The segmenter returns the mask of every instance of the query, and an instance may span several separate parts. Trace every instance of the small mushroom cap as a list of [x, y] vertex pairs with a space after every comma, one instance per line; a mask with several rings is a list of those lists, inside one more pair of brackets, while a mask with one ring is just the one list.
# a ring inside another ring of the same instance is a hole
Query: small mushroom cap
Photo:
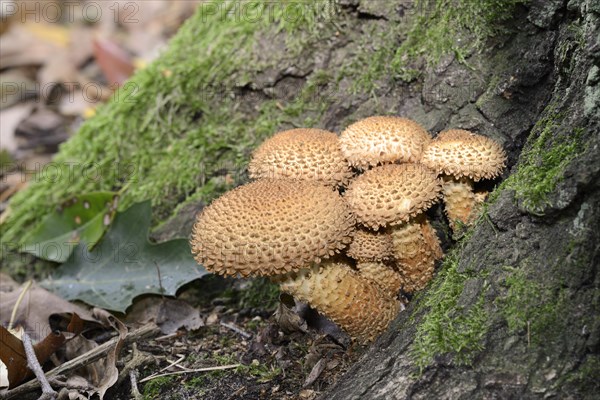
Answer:
[[384, 331], [400, 310], [400, 302], [390, 297], [381, 289], [370, 281], [361, 276], [346, 263], [329, 261], [308, 269], [304, 269], [296, 274], [292, 274], [280, 284], [281, 290], [289, 293], [299, 300], [306, 302], [333, 321], [346, 331], [354, 338], [362, 342], [367, 342], [375, 338]]
[[363, 119], [347, 127], [340, 136], [342, 152], [350, 163], [357, 168], [364, 169], [381, 164], [397, 162], [419, 162], [424, 146], [432, 140], [431, 135], [419, 124], [409, 119], [391, 116], [375, 116]]
[[338, 136], [333, 132], [317, 129], [307, 129], [301, 128], [284, 131], [276, 134], [262, 143], [254, 153], [248, 167], [251, 178], [259, 179], [264, 178], [286, 178], [318, 181], [330, 186], [345, 186], [352, 176], [352, 171], [341, 150]]
[[392, 248], [392, 240], [391, 235], [387, 232], [376, 232], [364, 229], [357, 229], [351, 242], [346, 251], [347, 255], [358, 261], [371, 262], [387, 260], [391, 258], [393, 253]]
[[431, 142], [425, 147], [421, 162], [430, 168], [441, 173], [458, 177], [469, 177], [475, 181], [494, 178], [500, 174], [505, 166], [506, 156], [500, 144], [489, 138], [463, 130], [454, 129], [442, 132]]
[[392, 226], [400, 224], [421, 213], [426, 210], [439, 199], [441, 192], [441, 181], [437, 178], [437, 174], [421, 164], [393, 164], [376, 167], [365, 172], [350, 183], [345, 195], [348, 204], [360, 223], [375, 230], [387, 225]]
[[355, 220], [347, 205], [338, 193], [320, 183], [309, 181], [264, 179], [256, 181], [239, 187], [225, 194], [203, 210], [196, 218], [191, 240], [191, 248], [196, 260], [211, 272], [224, 275], [265, 276], [287, 273], [336, 254], [348, 244], [354, 231]]

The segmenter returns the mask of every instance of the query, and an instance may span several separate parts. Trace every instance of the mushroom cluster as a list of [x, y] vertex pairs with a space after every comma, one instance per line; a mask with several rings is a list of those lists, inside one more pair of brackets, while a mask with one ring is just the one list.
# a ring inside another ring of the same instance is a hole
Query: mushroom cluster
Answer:
[[432, 279], [435, 264], [443, 255], [437, 235], [425, 212], [443, 197], [451, 227], [472, 222], [482, 197], [473, 192], [473, 182], [496, 177], [504, 167], [505, 157], [501, 147], [490, 139], [461, 130], [444, 131], [435, 139], [416, 122], [400, 117], [369, 117], [347, 127], [340, 135], [319, 129], [294, 129], [278, 133], [268, 139], [254, 152], [248, 168], [253, 181], [224, 194], [197, 215], [190, 243], [195, 259], [209, 271], [222, 275], [269, 276], [285, 291], [327, 316], [360, 342], [368, 342], [382, 332], [403, 306], [405, 296], [423, 288]]

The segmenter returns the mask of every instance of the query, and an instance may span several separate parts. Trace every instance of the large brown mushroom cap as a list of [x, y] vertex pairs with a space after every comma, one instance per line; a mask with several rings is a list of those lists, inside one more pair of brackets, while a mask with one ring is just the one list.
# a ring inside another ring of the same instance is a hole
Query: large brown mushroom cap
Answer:
[[309, 269], [304, 269], [296, 274], [292, 274], [280, 284], [282, 290], [291, 294], [296, 298], [309, 304], [348, 332], [352, 337], [364, 342], [372, 340], [385, 330], [390, 322], [395, 318], [400, 308], [400, 302], [390, 297], [381, 289], [370, 281], [362, 277], [347, 264], [340, 262], [333, 262], [329, 261]]
[[499, 175], [505, 166], [506, 156], [501, 146], [493, 140], [481, 135], [477, 135], [465, 130], [452, 129], [442, 132], [431, 142], [425, 147], [421, 162], [437, 172], [458, 177], [468, 177], [476, 181], [483, 179], [491, 179]]
[[337, 192], [316, 182], [308, 181], [265, 179], [246, 184], [228, 192], [208, 206], [197, 217], [191, 240], [191, 247], [197, 261], [210, 271], [218, 274], [246, 276], [250, 275], [267, 276], [284, 273], [302, 268], [311, 262], [336, 254], [351, 241], [355, 220], [346, 204]]
[[248, 167], [251, 178], [286, 178], [318, 181], [330, 186], [342, 186], [347, 184], [352, 175], [349, 165], [342, 153], [338, 136], [333, 132], [317, 129], [306, 129], [302, 128], [280, 132], [263, 142], [254, 153]]
[[414, 216], [426, 210], [439, 199], [441, 190], [441, 183], [436, 173], [420, 164], [405, 164], [397, 165], [393, 164], [376, 167], [364, 173], [351, 182], [346, 192], [345, 197], [353, 212], [357, 217], [359, 222], [368, 227], [377, 230], [381, 227], [387, 225], [393, 226], [408, 221], [410, 217]]
[[362, 229], [357, 229], [355, 233], [352, 241], [346, 250], [346, 254], [356, 260], [361, 261], [370, 262], [387, 260], [392, 258], [392, 240], [391, 235], [387, 232], [378, 232]]
[[409, 119], [391, 116], [374, 116], [359, 121], [346, 128], [340, 136], [340, 140], [342, 151], [350, 164], [358, 168], [363, 169], [380, 164], [399, 162], [419, 162], [424, 146], [431, 141], [431, 136], [421, 125]]

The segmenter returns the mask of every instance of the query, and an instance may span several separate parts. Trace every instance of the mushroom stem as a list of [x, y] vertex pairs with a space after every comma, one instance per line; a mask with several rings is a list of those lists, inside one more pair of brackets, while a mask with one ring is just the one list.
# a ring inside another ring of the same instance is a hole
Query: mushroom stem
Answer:
[[399, 268], [404, 280], [403, 290], [407, 293], [412, 293], [423, 288], [432, 279], [436, 260], [440, 259], [443, 255], [436, 233], [425, 216], [422, 214], [416, 218], [404, 224], [394, 227], [391, 232], [395, 257], [399, 265]]
[[281, 290], [292, 295], [298, 300], [306, 302], [344, 329], [352, 337], [363, 343], [371, 341], [386, 329], [388, 325], [396, 316], [400, 308], [400, 302], [388, 296], [378, 287], [368, 280], [363, 278], [347, 264], [339, 262], [326, 262], [286, 275], [279, 279]]
[[451, 230], [455, 233], [459, 232], [461, 226], [470, 226], [475, 220], [479, 213], [479, 207], [482, 202], [481, 197], [476, 196], [473, 187], [473, 182], [469, 177], [456, 178], [452, 176], [445, 176], [443, 181], [442, 190], [445, 206], [445, 211], [450, 223]]

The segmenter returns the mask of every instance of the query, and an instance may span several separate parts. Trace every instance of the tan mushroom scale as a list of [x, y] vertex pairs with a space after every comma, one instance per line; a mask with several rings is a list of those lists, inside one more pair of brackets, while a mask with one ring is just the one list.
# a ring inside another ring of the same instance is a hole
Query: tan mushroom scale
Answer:
[[379, 287], [362, 277], [347, 264], [339, 262], [324, 262], [323, 264], [292, 274], [280, 284], [282, 290], [289, 293], [299, 300], [306, 302], [329, 318], [349, 333], [349, 335], [363, 343], [372, 340], [385, 330], [390, 322], [395, 318], [400, 308], [400, 302], [387, 296]]
[[195, 259], [209, 271], [222, 275], [265, 276], [287, 273], [336, 254], [350, 242], [354, 230], [355, 220], [344, 201], [337, 192], [319, 183], [310, 181], [266, 179], [256, 181], [239, 187], [225, 194], [203, 210], [197, 217], [190, 242]]
[[351, 182], [344, 196], [360, 223], [375, 230], [387, 225], [392, 226], [400, 224], [428, 209], [440, 197], [441, 183], [436, 173], [420, 164], [405, 164], [397, 165], [393, 164], [380, 166], [372, 169], [359, 176]]
[[434, 170], [457, 178], [468, 177], [475, 181], [496, 178], [502, 171], [506, 162], [506, 156], [500, 144], [491, 139], [481, 135], [474, 134], [465, 130], [454, 129], [442, 132], [425, 148], [421, 161], [425, 165]]
[[392, 298], [396, 297], [403, 286], [405, 286], [405, 281], [400, 273], [391, 266], [381, 262], [358, 262], [356, 267], [361, 276], [369, 280], [382, 289], [386, 294]]
[[473, 183], [482, 179], [491, 179], [497, 177], [505, 167], [506, 156], [500, 144], [486, 137], [463, 130], [454, 129], [442, 132], [425, 148], [421, 162], [441, 174], [445, 174], [443, 188], [446, 213], [450, 221], [452, 229], [456, 232], [460, 224], [471, 224], [478, 214], [477, 209], [483, 198], [473, 193]]
[[425, 216], [423, 214], [408, 223], [394, 227], [391, 234], [393, 242], [394, 254], [399, 266], [400, 272], [403, 278], [403, 290], [407, 293], [413, 293], [425, 287], [428, 282], [432, 279], [435, 265], [435, 261], [441, 258], [443, 254], [438, 238], [433, 228]]
[[431, 140], [431, 136], [421, 125], [409, 119], [391, 116], [373, 116], [359, 121], [346, 128], [340, 136], [341, 149], [350, 164], [360, 169], [364, 169], [381, 164], [397, 162], [416, 162], [420, 159], [424, 146]]
[[345, 186], [353, 175], [349, 165], [341, 151], [339, 139], [335, 133], [318, 129], [307, 129], [301, 128], [280, 132], [263, 142], [254, 153], [248, 167], [250, 177], [255, 179], [266, 178], [287, 178], [318, 181], [330, 186]]
[[387, 232], [378, 232], [362, 229], [358, 229], [355, 233], [352, 241], [346, 250], [346, 254], [356, 260], [360, 261], [375, 262], [392, 259], [392, 242], [391, 235]]

